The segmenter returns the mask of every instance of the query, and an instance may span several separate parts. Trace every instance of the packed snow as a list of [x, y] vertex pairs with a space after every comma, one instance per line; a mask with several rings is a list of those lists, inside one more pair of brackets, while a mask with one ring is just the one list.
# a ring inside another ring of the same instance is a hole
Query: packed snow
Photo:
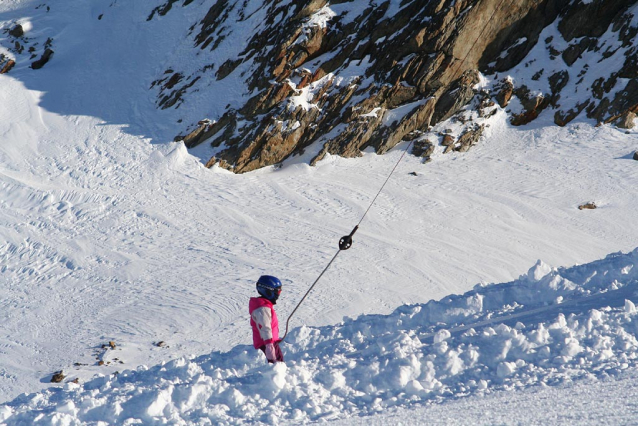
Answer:
[[91, 380], [83, 384], [70, 383], [44, 392], [19, 397], [4, 406], [0, 419], [11, 425], [32, 423], [47, 425], [98, 422], [109, 424], [190, 424], [194, 425], [301, 422], [357, 417], [382, 413], [392, 408], [419, 407], [432, 402], [543, 385], [554, 386], [577, 380], [592, 380], [614, 376], [638, 368], [638, 311], [632, 299], [638, 303], [638, 253], [638, 249], [628, 254], [613, 254], [600, 261], [570, 268], [550, 268], [540, 261], [518, 280], [506, 284], [480, 285], [468, 293], [422, 304], [402, 306], [390, 315], [368, 315], [329, 326], [296, 328], [285, 341], [286, 363], [266, 364], [261, 353], [246, 345], [193, 358], [181, 358], [149, 368], [144, 366]]
[[[224, 105], [199, 92], [179, 110], [157, 110], [150, 83], [165, 71], [166, 54], [190, 60], [187, 22], [210, 7], [201, 3], [147, 22], [152, 6], [134, 2], [56, 1], [47, 12], [38, 1], [0, 2], [0, 27], [4, 30], [21, 21], [28, 30], [28, 43], [39, 49], [52, 36], [55, 56], [42, 70], [29, 70], [29, 53], [11, 52], [8, 34], [0, 32], [1, 51], [17, 60], [16, 68], [0, 78], [0, 403], [0, 424], [226, 424], [326, 421], [413, 423], [405, 410], [419, 410], [424, 418], [460, 406], [497, 413], [507, 399], [531, 407], [535, 394], [565, 402], [603, 389], [618, 398], [581, 422], [602, 423], [621, 405], [619, 424], [636, 418], [636, 410], [621, 395], [635, 395], [636, 355], [636, 226], [638, 168], [631, 155], [638, 147], [638, 133], [577, 119], [565, 128], [556, 127], [546, 114], [527, 126], [513, 129], [499, 108], [479, 144], [466, 153], [435, 154], [430, 164], [406, 155], [355, 236], [354, 246], [337, 260], [291, 321], [292, 331], [283, 346], [287, 363], [270, 366], [251, 348], [247, 309], [257, 276], [267, 272], [283, 279], [285, 291], [276, 309], [283, 321], [338, 248], [337, 241], [358, 222], [406, 147], [404, 143], [382, 157], [368, 152], [356, 160], [329, 156], [313, 168], [302, 155], [281, 166], [238, 176], [217, 168], [209, 170], [180, 143], [171, 142], [179, 119], [199, 119], [198, 102], [208, 101], [212, 120], [227, 103], [241, 104], [241, 87], [208, 82]], [[365, 72], [365, 63], [353, 63], [344, 79]], [[52, 374], [62, 369], [67, 377], [62, 384], [50, 384]], [[523, 421], [548, 415], [543, 406], [537, 407]], [[510, 417], [486, 417], [502, 423], [516, 423], [515, 407]], [[578, 210], [579, 203], [595, 201], [597, 210]], [[464, 418], [447, 411], [448, 424]], [[223, 44], [219, 51], [231, 57], [234, 50]]]

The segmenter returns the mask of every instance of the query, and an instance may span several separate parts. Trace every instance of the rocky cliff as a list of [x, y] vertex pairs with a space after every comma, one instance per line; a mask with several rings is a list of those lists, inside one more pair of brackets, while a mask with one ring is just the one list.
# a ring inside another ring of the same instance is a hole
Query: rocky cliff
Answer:
[[[175, 133], [210, 166], [217, 164], [239, 174], [282, 161], [305, 152], [313, 164], [328, 154], [353, 157], [370, 148], [382, 154], [406, 139], [414, 142], [414, 153], [427, 159], [440, 145], [443, 152], [465, 151], [478, 142], [492, 115], [504, 109], [513, 125], [526, 125], [543, 114], [562, 127], [577, 117], [631, 128], [638, 108], [638, 0], [332, 0], [212, 0], [197, 3], [190, 0], [156, 0], [149, 2], [147, 23], [182, 16], [185, 38], [180, 51], [168, 52], [159, 74], [154, 76], [150, 89], [160, 110], [176, 113]], [[30, 42], [15, 28], [5, 29], [16, 53]], [[51, 49], [52, 39], [42, 46], [30, 44], [31, 60], [37, 59], [39, 47]], [[0, 54], [0, 71], [8, 73], [14, 64]], [[447, 128], [442, 122], [455, 122], [456, 128]], [[33, 69], [42, 66], [35, 60]]]
[[[205, 142], [218, 148], [207, 165], [219, 164], [238, 173], [277, 163], [314, 145], [317, 160], [327, 153], [355, 157], [367, 146], [382, 154], [406, 138], [418, 138], [422, 145], [418, 153], [427, 156], [438, 141], [426, 135], [432, 125], [453, 116], [477, 96], [480, 116], [490, 113], [479, 109], [492, 106], [492, 98], [505, 108], [514, 96], [523, 107], [511, 112], [513, 125], [527, 124], [547, 108], [554, 110], [555, 124], [564, 125], [582, 112], [601, 123], [619, 119], [626, 124], [638, 108], [638, 52], [634, 42], [638, 28], [633, 0], [570, 1], [566, 0], [535, 0], [343, 1], [329, 2], [322, 0], [287, 2], [264, 0], [258, 10], [247, 10], [247, 1], [218, 0], [194, 30], [194, 43], [213, 59], [225, 38], [243, 37], [236, 32], [234, 22], [251, 21], [254, 28], [234, 56], [221, 63], [212, 62], [209, 69], [219, 81], [237, 74], [244, 78], [249, 99], [238, 109], [230, 109], [212, 122], [207, 121], [183, 138], [189, 147]], [[196, 83], [201, 73], [174, 72], [158, 83], [161, 108], [173, 108]], [[541, 45], [547, 53], [549, 70], [532, 63], [525, 65], [536, 70], [528, 83], [500, 77], [525, 60], [534, 47]], [[475, 142], [483, 127], [475, 124], [447, 145], [465, 151]], [[574, 104], [565, 89], [576, 90], [591, 91], [590, 100]], [[488, 92], [475, 89], [482, 74], [491, 76], [494, 83]], [[578, 60], [589, 52], [600, 52], [594, 64]], [[553, 36], [539, 38], [549, 25], [555, 27]], [[617, 67], [600, 66], [612, 58]], [[596, 77], [583, 85], [588, 73]]]

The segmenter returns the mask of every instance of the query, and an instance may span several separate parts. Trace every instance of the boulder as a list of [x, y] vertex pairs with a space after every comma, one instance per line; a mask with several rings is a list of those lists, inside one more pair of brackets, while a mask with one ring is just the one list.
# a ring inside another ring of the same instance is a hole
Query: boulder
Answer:
[[580, 210], [589, 209], [596, 209], [597, 207], [597, 205], [593, 202], [589, 202], [584, 204], [578, 206], [579, 211]]
[[504, 79], [500, 85], [499, 85], [497, 94], [495, 96], [496, 100], [501, 107], [501, 108], [505, 108], [509, 103], [513, 94], [514, 88], [513, 83], [508, 79]]
[[638, 161], [638, 150], [636, 150], [633, 155], [633, 159], [637, 161]]
[[39, 60], [35, 61], [31, 64], [31, 68], [34, 69], [39, 69], [43, 67], [51, 58], [53, 56], [54, 52], [51, 48], [47, 48]]
[[24, 30], [22, 26], [23, 25], [17, 24], [14, 28], [9, 31], [9, 34], [12, 36], [17, 38], [23, 36], [24, 34]]
[[424, 158], [428, 157], [432, 155], [435, 149], [434, 144], [428, 140], [420, 140], [413, 143], [412, 154], [418, 157], [422, 157]]
[[450, 134], [445, 134], [441, 143], [441, 145], [442, 145], [447, 147], [452, 146], [455, 144], [455, 140], [453, 136]]
[[620, 118], [617, 123], [617, 126], [620, 128], [627, 129], [631, 129], [635, 126], [634, 122], [636, 118], [636, 113], [635, 113], [631, 111], [626, 111]]
[[54, 373], [51, 379], [51, 383], [59, 383], [63, 381], [66, 376], [63, 373], [63, 371], [57, 371], [59, 372]]
[[459, 137], [458, 141], [458, 145], [454, 150], [460, 152], [465, 152], [469, 150], [473, 146], [477, 144], [484, 130], [485, 126], [481, 125], [468, 130]]
[[8, 60], [4, 65], [0, 71], [0, 74], [5, 74], [9, 72], [15, 65], [15, 61], [13, 60]]
[[540, 113], [542, 111], [549, 106], [551, 99], [540, 94], [532, 94], [526, 86], [522, 86], [515, 89], [515, 94], [519, 99], [525, 110], [519, 114], [513, 114], [510, 121], [512, 125], [519, 126], [527, 124], [536, 119]]

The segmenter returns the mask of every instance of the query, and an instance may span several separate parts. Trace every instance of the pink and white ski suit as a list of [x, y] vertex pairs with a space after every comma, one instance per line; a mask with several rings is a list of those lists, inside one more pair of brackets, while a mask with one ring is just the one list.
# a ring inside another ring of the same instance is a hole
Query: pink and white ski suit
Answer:
[[260, 297], [252, 297], [249, 302], [249, 310], [251, 317], [250, 321], [253, 332], [253, 344], [255, 349], [259, 349], [270, 343], [276, 343], [279, 339], [279, 324], [277, 316], [272, 303], [267, 299]]

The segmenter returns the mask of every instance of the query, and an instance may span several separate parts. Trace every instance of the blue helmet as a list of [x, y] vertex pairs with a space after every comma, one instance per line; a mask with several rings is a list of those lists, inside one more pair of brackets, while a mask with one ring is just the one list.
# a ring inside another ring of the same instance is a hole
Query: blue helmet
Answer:
[[273, 276], [265, 275], [261, 275], [256, 284], [256, 288], [259, 294], [265, 298], [273, 303], [275, 303], [279, 296], [282, 290], [282, 285], [281, 281], [277, 278]]

